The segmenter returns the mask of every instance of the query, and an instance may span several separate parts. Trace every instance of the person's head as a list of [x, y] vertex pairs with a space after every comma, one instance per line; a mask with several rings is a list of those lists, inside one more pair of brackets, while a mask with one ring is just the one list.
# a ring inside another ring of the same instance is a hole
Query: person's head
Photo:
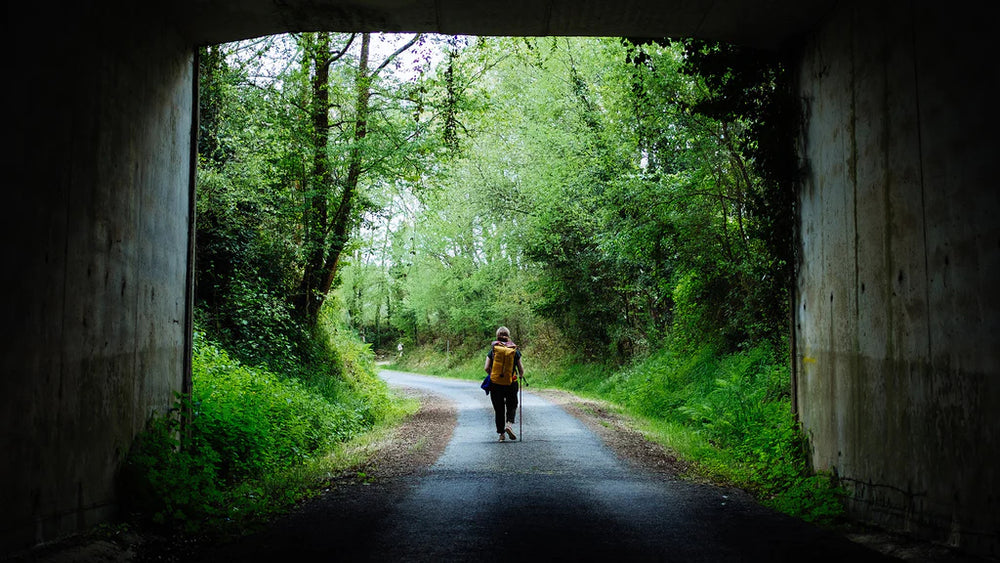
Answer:
[[502, 342], [506, 342], [510, 340], [510, 333], [508, 328], [502, 326], [497, 329], [496, 334], [496, 339]]

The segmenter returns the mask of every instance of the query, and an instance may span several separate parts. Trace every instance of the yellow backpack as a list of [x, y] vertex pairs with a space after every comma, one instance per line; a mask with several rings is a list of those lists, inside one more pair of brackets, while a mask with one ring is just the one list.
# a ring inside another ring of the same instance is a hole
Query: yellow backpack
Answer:
[[514, 380], [514, 367], [516, 356], [516, 346], [511, 343], [510, 347], [501, 343], [493, 345], [493, 361], [490, 374], [490, 380], [494, 383], [501, 385], [511, 385]]

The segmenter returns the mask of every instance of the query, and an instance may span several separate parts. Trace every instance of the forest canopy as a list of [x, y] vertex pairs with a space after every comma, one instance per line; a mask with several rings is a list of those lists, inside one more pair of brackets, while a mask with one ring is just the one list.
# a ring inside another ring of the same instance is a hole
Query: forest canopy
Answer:
[[[415, 344], [445, 341], [479, 346], [499, 324], [537, 342], [587, 342], [573, 351], [591, 357], [622, 362], [668, 345], [683, 350], [708, 344], [730, 352], [760, 340], [782, 340], [787, 325], [788, 223], [773, 220], [775, 212], [787, 210], [780, 174], [761, 174], [760, 137], [775, 106], [778, 64], [763, 65], [735, 50], [693, 42], [647, 42], [646, 44], [616, 38], [479, 38], [450, 42], [447, 55], [430, 75], [428, 100], [444, 118], [439, 125], [439, 155], [418, 182], [395, 194], [387, 214], [393, 219], [361, 232], [340, 292], [353, 324], [378, 344], [400, 337]], [[714, 66], [710, 77], [700, 76], [695, 65]]]
[[210, 47], [201, 54], [201, 134], [199, 144], [197, 301], [202, 326], [221, 340], [236, 344], [245, 361], [281, 362], [288, 350], [301, 352], [327, 303], [367, 342], [384, 351], [400, 343], [476, 348], [501, 324], [547, 353], [620, 363], [666, 347], [682, 352], [709, 346], [724, 354], [767, 340], [782, 347], [787, 331], [787, 293], [792, 265], [789, 148], [780, 61], [729, 46], [691, 41], [652, 41], [615, 38], [486, 38], [401, 35], [305, 33]]
[[[796, 164], [792, 144], [796, 125], [783, 64], [775, 55], [697, 41], [564, 37], [528, 38], [322, 33], [300, 33], [207, 47], [199, 52], [200, 132], [198, 140], [194, 392], [177, 406], [189, 416], [184, 448], [175, 448], [172, 418], [156, 422], [126, 464], [155, 518], [191, 523], [206, 515], [230, 523], [236, 512], [256, 514], [295, 500], [294, 485], [274, 486], [339, 443], [399, 415], [400, 410], [377, 375], [375, 355], [392, 356], [402, 366], [481, 378], [482, 352], [500, 324], [509, 327], [536, 382], [601, 397], [665, 430], [663, 440], [711, 478], [747, 487], [780, 509], [820, 520], [838, 514], [836, 491], [825, 477], [811, 475], [791, 407], [787, 332]], [[195, 495], [173, 485], [193, 472], [202, 475]]]

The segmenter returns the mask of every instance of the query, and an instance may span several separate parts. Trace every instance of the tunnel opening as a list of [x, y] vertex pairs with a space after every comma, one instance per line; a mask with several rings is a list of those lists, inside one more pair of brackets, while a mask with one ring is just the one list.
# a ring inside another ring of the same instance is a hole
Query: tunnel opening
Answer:
[[[267, 37], [201, 49], [196, 284], [195, 402], [207, 406], [217, 351], [321, 391], [334, 405], [343, 400], [375, 420], [382, 395], [367, 396], [376, 407], [360, 407], [352, 388], [373, 372], [358, 359], [369, 345], [385, 361], [476, 377], [483, 350], [498, 325], [506, 325], [542, 371], [537, 383], [603, 391], [639, 415], [663, 420], [689, 438], [715, 427], [706, 444], [736, 451], [756, 439], [758, 457], [766, 450], [800, 479], [810, 476], [792, 416], [787, 324], [790, 248], [777, 257], [774, 249], [791, 241], [774, 209], [787, 209], [790, 179], [762, 175], [753, 165], [763, 125], [773, 131], [774, 99], [788, 88], [775, 54], [704, 42], [582, 37], [490, 37], [302, 33]], [[331, 291], [313, 317], [295, 292], [311, 291], [309, 253], [322, 247]], [[759, 478], [754, 487], [788, 488]], [[740, 105], [719, 102], [740, 92]], [[584, 375], [577, 386], [566, 381], [570, 375]], [[608, 389], [617, 372], [622, 389]], [[781, 162], [772, 144], [769, 162]], [[788, 136], [783, 157], [794, 153]], [[348, 355], [356, 364], [338, 367]]]
[[[185, 268], [193, 265], [189, 223], [194, 164], [192, 125], [193, 46], [296, 29], [401, 29], [494, 34], [696, 36], [785, 45], [791, 37], [800, 110], [807, 118], [797, 146], [804, 178], [795, 200], [797, 274], [794, 287], [791, 341], [797, 411], [812, 440], [811, 460], [816, 467], [835, 469], [849, 486], [852, 515], [984, 553], [997, 553], [996, 474], [988, 462], [996, 448], [997, 357], [991, 338], [999, 306], [993, 290], [998, 276], [994, 216], [1000, 206], [989, 166], [996, 148], [987, 93], [997, 90], [997, 74], [990, 72], [987, 23], [932, 3], [900, 1], [871, 7], [857, 2], [726, 7], [713, 3], [658, 3], [636, 12], [596, 4], [567, 12], [556, 4], [484, 13], [480, 4], [351, 10], [283, 3], [179, 2], [161, 13], [119, 3], [86, 3], [52, 14], [42, 5], [10, 4], [7, 21], [15, 51], [13, 72], [27, 87], [9, 89], [14, 135], [11, 208], [20, 210], [3, 238], [18, 274], [5, 277], [8, 311], [4, 383], [4, 450], [19, 462], [5, 468], [3, 546], [25, 546], [108, 520], [118, 501], [112, 486], [123, 452], [151, 414], [169, 409], [174, 391], [184, 390], [186, 310], [192, 311]], [[30, 33], [40, 20], [52, 23], [51, 41], [37, 42]]]

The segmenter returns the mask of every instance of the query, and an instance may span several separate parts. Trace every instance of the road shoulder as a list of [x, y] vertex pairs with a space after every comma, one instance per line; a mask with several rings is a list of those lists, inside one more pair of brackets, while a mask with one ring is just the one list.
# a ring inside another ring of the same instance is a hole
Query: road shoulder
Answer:
[[[619, 458], [642, 471], [654, 472], [666, 480], [681, 479], [718, 487], [723, 485], [707, 483], [695, 476], [690, 464], [660, 445], [646, 439], [635, 423], [619, 413], [608, 403], [579, 397], [568, 392], [554, 389], [532, 389], [533, 393], [560, 406], [597, 434], [601, 439]], [[861, 524], [850, 524], [837, 530], [847, 539], [899, 560], [924, 563], [975, 563], [989, 561], [959, 553], [944, 545], [914, 539], [904, 535]], [[727, 494], [750, 495], [737, 489], [727, 488]]]
[[[370, 448], [370, 455], [358, 464], [331, 476], [322, 494], [302, 503], [270, 524], [267, 530], [229, 545], [169, 545], [160, 538], [144, 537], [133, 532], [125, 537], [111, 538], [99, 535], [79, 536], [34, 551], [18, 561], [42, 561], [49, 563], [68, 561], [112, 561], [123, 562], [213, 560], [213, 555], [241, 555], [251, 560], [269, 545], [274, 545], [307, 531], [304, 526], [325, 526], [338, 521], [337, 531], [328, 539], [345, 549], [353, 538], [360, 538], [406, 494], [409, 486], [432, 466], [444, 451], [452, 437], [457, 421], [456, 407], [439, 395], [412, 388], [396, 387], [397, 392], [420, 401], [420, 408]], [[565, 391], [533, 388], [528, 391], [561, 407], [598, 435], [604, 444], [620, 458], [640, 471], [651, 473], [664, 480], [691, 480], [690, 465], [660, 445], [646, 439], [633, 422], [604, 402], [578, 397]], [[849, 539], [900, 560], [940, 563], [966, 563], [982, 560], [964, 557], [940, 545], [917, 541], [895, 534], [858, 526], [844, 532]], [[733, 494], [746, 494], [733, 489]]]

